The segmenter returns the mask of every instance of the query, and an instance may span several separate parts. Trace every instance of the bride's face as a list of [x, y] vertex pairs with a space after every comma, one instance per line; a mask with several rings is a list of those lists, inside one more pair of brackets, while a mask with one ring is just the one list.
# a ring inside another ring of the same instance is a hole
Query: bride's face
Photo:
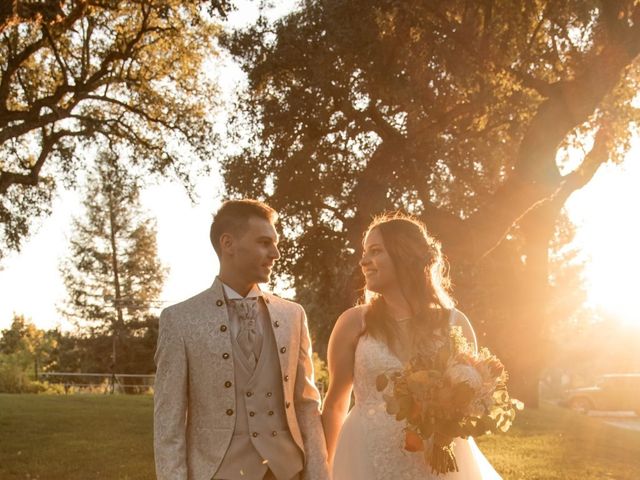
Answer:
[[366, 288], [371, 291], [381, 294], [397, 281], [395, 269], [393, 262], [388, 252], [385, 247], [382, 235], [377, 228], [373, 228], [366, 236], [363, 245], [363, 256], [360, 262], [361, 268], [366, 281]]

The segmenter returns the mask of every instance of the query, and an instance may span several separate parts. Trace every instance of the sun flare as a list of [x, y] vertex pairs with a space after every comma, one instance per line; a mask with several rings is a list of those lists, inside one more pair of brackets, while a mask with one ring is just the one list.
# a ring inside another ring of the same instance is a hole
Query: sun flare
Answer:
[[576, 192], [568, 201], [567, 206], [571, 218], [578, 226], [575, 242], [582, 252], [585, 262], [584, 277], [588, 306], [600, 309], [627, 324], [640, 325], [640, 216], [637, 210], [640, 205], [640, 145], [635, 145], [622, 165], [604, 165], [594, 179], [581, 191]]

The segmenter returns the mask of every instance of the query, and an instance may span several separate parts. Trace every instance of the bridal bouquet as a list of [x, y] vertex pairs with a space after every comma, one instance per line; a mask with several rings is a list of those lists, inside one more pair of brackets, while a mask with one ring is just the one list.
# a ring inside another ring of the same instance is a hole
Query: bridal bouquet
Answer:
[[458, 471], [454, 448], [454, 439], [508, 431], [515, 417], [515, 410], [523, 409], [523, 403], [510, 398], [506, 388], [507, 374], [501, 362], [485, 348], [476, 355], [458, 327], [436, 330], [426, 343], [419, 346], [418, 353], [402, 370], [379, 375], [376, 380], [376, 388], [382, 392], [388, 390], [383, 396], [388, 413], [405, 422], [405, 449], [409, 451], [423, 451], [425, 460], [435, 474]]

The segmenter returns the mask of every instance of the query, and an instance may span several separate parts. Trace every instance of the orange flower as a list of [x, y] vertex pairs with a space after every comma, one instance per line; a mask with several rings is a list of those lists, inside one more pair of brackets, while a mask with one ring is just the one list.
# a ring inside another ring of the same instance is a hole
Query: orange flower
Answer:
[[405, 436], [405, 450], [412, 452], [422, 451], [424, 449], [424, 445], [422, 440], [418, 434], [411, 430], [407, 430]]

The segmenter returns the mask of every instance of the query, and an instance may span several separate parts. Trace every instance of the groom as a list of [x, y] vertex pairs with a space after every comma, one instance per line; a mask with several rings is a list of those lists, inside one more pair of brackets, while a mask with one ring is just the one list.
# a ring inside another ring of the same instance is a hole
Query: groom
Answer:
[[274, 225], [277, 218], [276, 212], [265, 204], [254, 200], [226, 201], [214, 217], [210, 233], [211, 241], [220, 261], [220, 273], [209, 289], [183, 302], [167, 308], [161, 314], [157, 351], [154, 405], [154, 444], [157, 478], [169, 480], [329, 480], [327, 456], [319, 409], [320, 397], [315, 385], [310, 341], [305, 313], [301, 306], [260, 290], [257, 284], [268, 282], [274, 262], [281, 256], [277, 248], [278, 238]]

